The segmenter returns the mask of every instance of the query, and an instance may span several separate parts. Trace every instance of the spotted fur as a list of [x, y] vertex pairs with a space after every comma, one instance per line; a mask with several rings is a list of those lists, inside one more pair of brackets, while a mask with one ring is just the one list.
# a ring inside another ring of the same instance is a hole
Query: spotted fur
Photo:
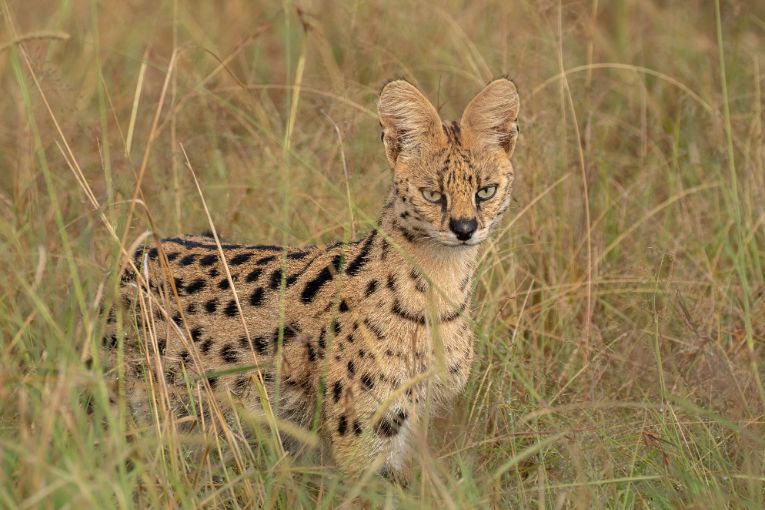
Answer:
[[[308, 428], [317, 412], [321, 418], [320, 429], [341, 469], [352, 473], [378, 462], [382, 473], [396, 473], [405, 468], [409, 439], [427, 411], [426, 399], [444, 407], [464, 387], [473, 355], [473, 337], [469, 322], [471, 282], [480, 245], [508, 208], [514, 175], [510, 159], [517, 135], [518, 94], [512, 82], [501, 78], [490, 83], [471, 101], [459, 122], [444, 124], [429, 101], [413, 85], [401, 80], [388, 83], [381, 92], [378, 108], [386, 154], [393, 169], [393, 186], [376, 227], [357, 242], [299, 249], [221, 243], [206, 235], [169, 238], [136, 254], [140, 277], [128, 272], [122, 277], [122, 303], [136, 319], [136, 327], [122, 343], [117, 337], [113, 310], [107, 315], [110, 328], [103, 347], [111, 355], [124, 344], [126, 364], [124, 387], [135, 415], [147, 414], [146, 383], [166, 385], [174, 412], [187, 415], [189, 386], [207, 385], [227, 402], [226, 393], [238, 399], [246, 410], [259, 414], [267, 404], [282, 418]], [[490, 185], [496, 188], [492, 198], [480, 201], [477, 192]], [[261, 384], [271, 402], [262, 401]], [[436, 193], [442, 198], [437, 202], [426, 199]]]

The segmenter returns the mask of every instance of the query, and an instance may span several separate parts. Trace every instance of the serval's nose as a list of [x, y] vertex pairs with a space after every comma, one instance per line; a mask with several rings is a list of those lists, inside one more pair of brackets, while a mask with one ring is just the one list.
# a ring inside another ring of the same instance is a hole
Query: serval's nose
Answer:
[[449, 224], [450, 229], [456, 236], [458, 240], [463, 241], [469, 240], [477, 229], [477, 221], [474, 217], [469, 219], [465, 218], [456, 219], [451, 218]]

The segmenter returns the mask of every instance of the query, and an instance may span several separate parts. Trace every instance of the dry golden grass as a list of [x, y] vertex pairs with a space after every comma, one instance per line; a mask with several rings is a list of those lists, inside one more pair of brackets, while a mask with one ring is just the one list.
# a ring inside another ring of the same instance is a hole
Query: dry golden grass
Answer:
[[[265, 508], [366, 507], [407, 508], [632, 508], [761, 508], [765, 506], [765, 360], [765, 133], [763, 126], [765, 3], [750, 1], [541, 1], [405, 2], [102, 1], [0, 0], [0, 264], [0, 507], [44, 508], [183, 507]], [[377, 478], [345, 481], [319, 453], [285, 458], [269, 426], [244, 415], [238, 429], [214, 421], [192, 434], [180, 434], [169, 416], [141, 429], [107, 401], [107, 382], [83, 362], [100, 342], [99, 300], [112, 299], [122, 252], [141, 238], [207, 230], [208, 218], [183, 153], [195, 171], [213, 223], [224, 238], [245, 242], [307, 244], [354, 236], [371, 227], [390, 181], [373, 104], [380, 86], [391, 77], [404, 76], [425, 90], [446, 118], [455, 116], [482, 84], [503, 72], [515, 78], [522, 96], [522, 134], [516, 153], [516, 202], [500, 234], [484, 249], [476, 300], [477, 357], [466, 392], [417, 445], [411, 485], [404, 489]], [[251, 430], [261, 440], [247, 444], [240, 431]]]

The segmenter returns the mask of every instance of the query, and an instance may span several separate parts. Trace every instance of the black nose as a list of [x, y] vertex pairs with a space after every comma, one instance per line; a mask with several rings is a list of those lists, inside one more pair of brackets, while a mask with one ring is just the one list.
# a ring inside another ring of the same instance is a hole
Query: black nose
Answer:
[[449, 223], [449, 228], [456, 236], [458, 240], [465, 241], [470, 239], [477, 228], [477, 221], [475, 218], [469, 219], [458, 219], [456, 220], [452, 218]]

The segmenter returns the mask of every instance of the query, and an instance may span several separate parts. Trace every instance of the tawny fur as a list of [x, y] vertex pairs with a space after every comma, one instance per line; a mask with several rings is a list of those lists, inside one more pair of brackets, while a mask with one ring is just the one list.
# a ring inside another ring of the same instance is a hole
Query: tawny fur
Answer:
[[[147, 383], [166, 385], [174, 413], [189, 415], [188, 385], [208, 385], [219, 395], [234, 396], [249, 412], [262, 413], [260, 383], [272, 400], [270, 404], [279, 416], [307, 429], [316, 413], [321, 417], [320, 429], [341, 469], [356, 473], [379, 459], [383, 471], [396, 474], [406, 466], [408, 442], [423, 416], [426, 391], [443, 407], [464, 388], [473, 356], [473, 334], [469, 325], [470, 295], [480, 242], [486, 239], [509, 205], [514, 172], [510, 160], [517, 133], [518, 95], [511, 81], [501, 79], [491, 82], [470, 103], [459, 123], [443, 124], [433, 106], [412, 84], [398, 80], [384, 86], [378, 105], [387, 156], [395, 179], [376, 228], [357, 242], [302, 249], [219, 244], [211, 237], [195, 236], [167, 239], [140, 252], [135, 261], [142, 275], [123, 274], [122, 301], [137, 318], [124, 343], [126, 365], [124, 386], [134, 413], [142, 415], [148, 411]], [[460, 241], [450, 229], [450, 220], [476, 219], [477, 227], [469, 240]], [[106, 341], [107, 355], [116, 360], [115, 313], [110, 313], [111, 332]], [[479, 200], [475, 193], [491, 184], [497, 189], [491, 199]], [[421, 190], [434, 190], [444, 197], [440, 203], [429, 202]], [[238, 368], [246, 369], [217, 377], [209, 375]], [[227, 268], [221, 261], [219, 248], [225, 254]]]

